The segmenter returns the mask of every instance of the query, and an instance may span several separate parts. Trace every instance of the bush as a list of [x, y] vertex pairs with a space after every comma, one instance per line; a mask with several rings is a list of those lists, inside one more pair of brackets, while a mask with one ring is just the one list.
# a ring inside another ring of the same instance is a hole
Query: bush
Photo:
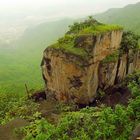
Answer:
[[127, 86], [130, 82], [130, 85], [133, 81], [134, 82], [138, 85], [140, 85], [140, 71], [137, 71], [133, 73], [128, 75], [129, 76], [126, 76], [123, 82], [124, 86]]
[[128, 52], [130, 48], [131, 49], [135, 49], [139, 48], [139, 42], [140, 36], [133, 33], [134, 32], [129, 31], [128, 32], [124, 32], [122, 38], [121, 46], [121, 50], [124, 52]]
[[106, 57], [106, 58], [102, 60], [102, 63], [106, 63], [115, 62], [117, 61], [119, 56], [119, 52], [117, 51], [115, 51], [115, 52], [107, 56]]
[[21, 118], [30, 119], [33, 114], [37, 111], [38, 107], [38, 105], [32, 101], [25, 98], [18, 98], [18, 97], [14, 95], [8, 96], [10, 95], [4, 94], [3, 97], [1, 93], [2, 98], [0, 98], [0, 124], [5, 124], [11, 120], [15, 118]]
[[14, 108], [14, 104], [18, 103], [19, 99], [19, 97], [15, 94], [0, 94], [0, 124], [1, 124], [6, 115], [6, 113], [10, 111], [13, 106]]
[[[139, 84], [135, 81], [136, 82], [132, 81], [128, 86], [132, 93], [133, 97], [129, 102], [128, 106], [118, 105], [117, 105], [113, 108], [102, 105], [98, 107], [87, 107], [82, 109], [78, 111], [74, 111], [70, 110], [68, 110], [73, 112], [63, 112], [63, 114], [61, 118], [58, 123], [54, 125], [54, 124], [49, 123], [46, 119], [40, 118], [37, 112], [36, 115], [32, 115], [34, 116], [30, 125], [25, 127], [20, 130], [25, 136], [25, 140], [45, 140], [43, 139], [50, 140], [70, 140], [68, 139], [75, 140], [81, 140], [79, 139], [86, 140], [112, 140], [110, 139], [117, 140], [124, 140], [128, 139], [131, 135], [134, 128], [139, 124], [140, 120], [140, 91]], [[131, 75], [131, 80], [133, 76]], [[136, 76], [134, 73], [134, 77]]]
[[[41, 113], [37, 111], [37, 105], [31, 101], [24, 99], [20, 99], [20, 100], [16, 98], [16, 100], [12, 97], [3, 100], [0, 102], [2, 103], [1, 108], [6, 106], [6, 102], [8, 104], [8, 108], [2, 112], [4, 121], [5, 122], [12, 118], [19, 117], [24, 118], [30, 120], [30, 125], [24, 127], [17, 130], [16, 131], [17, 134], [21, 134], [25, 135], [24, 140], [81, 140], [79, 139], [85, 140], [128, 140], [131, 135], [134, 128], [139, 124], [140, 120], [140, 88], [138, 72], [133, 75], [128, 76], [128, 87], [132, 93], [132, 98], [129, 102], [128, 106], [117, 105], [113, 108], [102, 105], [98, 107], [87, 107], [82, 109], [78, 111], [74, 111], [76, 107], [75, 105], [68, 106], [64, 106], [60, 104], [59, 109], [62, 110], [61, 114], [61, 118], [57, 124], [53, 124], [49, 123], [46, 119], [41, 117]], [[5, 117], [3, 115], [7, 115], [7, 118]]]
[[128, 109], [120, 105], [117, 105], [114, 110], [109, 107], [95, 108], [89, 107], [91, 108], [85, 108], [81, 110], [78, 112], [70, 112], [62, 117], [60, 121], [56, 126], [49, 123], [45, 119], [37, 120], [36, 120], [30, 125], [23, 128], [24, 132], [25, 136], [26, 134], [25, 140], [33, 139], [35, 140], [39, 140], [44, 138], [47, 140], [60, 140], [58, 139], [65, 140], [70, 140], [68, 139], [75, 140], [81, 140], [79, 139], [88, 140], [96, 140], [115, 139], [122, 140], [129, 139], [129, 137], [135, 125], [133, 121], [131, 121], [131, 117], [133, 113], [130, 107], [128, 111]]

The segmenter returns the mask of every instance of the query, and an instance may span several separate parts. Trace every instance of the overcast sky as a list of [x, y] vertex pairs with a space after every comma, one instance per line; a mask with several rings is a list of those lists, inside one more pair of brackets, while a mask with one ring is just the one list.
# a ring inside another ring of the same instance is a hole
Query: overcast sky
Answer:
[[84, 5], [82, 4], [88, 5], [92, 4], [96, 6], [100, 6], [100, 4], [102, 8], [107, 6], [108, 7], [121, 6], [126, 5], [130, 3], [135, 3], [139, 1], [140, 0], [0, 0], [0, 8], [11, 7], [25, 7], [29, 6], [31, 8], [37, 7], [57, 5], [58, 6], [67, 5], [67, 6], [71, 5], [75, 5], [79, 6], [78, 5], [83, 7]]
[[15, 13], [17, 12], [22, 13], [28, 11], [34, 11], [47, 9], [50, 13], [55, 13], [55, 11], [59, 12], [59, 14], [63, 15], [67, 14], [76, 15], [82, 15], [82, 14], [86, 15], [86, 14], [102, 12], [110, 8], [121, 7], [122, 7], [128, 4], [139, 2], [140, 0], [0, 0], [0, 10], [2, 13], [6, 13], [10, 12]]

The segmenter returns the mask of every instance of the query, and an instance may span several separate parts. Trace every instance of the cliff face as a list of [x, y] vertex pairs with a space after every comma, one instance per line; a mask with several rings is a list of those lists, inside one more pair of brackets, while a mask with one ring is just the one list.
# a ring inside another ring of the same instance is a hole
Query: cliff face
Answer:
[[[132, 50], [130, 51], [129, 49], [129, 53], [126, 53], [121, 56], [118, 56], [118, 60], [117, 58], [114, 62], [108, 62], [104, 64], [101, 63], [99, 69], [99, 80], [100, 78], [99, 87], [102, 89], [106, 89], [114, 85], [115, 84], [119, 83], [127, 76], [125, 75], [131, 74], [135, 71], [140, 69], [140, 52], [138, 51], [136, 52]], [[130, 56], [130, 52], [134, 54]]]
[[[123, 31], [120, 29], [116, 29], [98, 34], [87, 34], [81, 35], [81, 34], [77, 36], [73, 39], [73, 43], [74, 49], [78, 49], [78, 51], [84, 51], [86, 55], [76, 54], [71, 51], [65, 49], [61, 47], [61, 43], [59, 48], [57, 47], [48, 47], [44, 52], [42, 63], [42, 71], [46, 86], [46, 93], [53, 96], [57, 99], [61, 101], [69, 102], [73, 102], [81, 104], [87, 104], [93, 101], [96, 95], [98, 88], [106, 89], [113, 85], [117, 82], [121, 81], [126, 75], [133, 72], [134, 70], [139, 68], [140, 61], [139, 56], [140, 58], [140, 53], [138, 52], [133, 56], [134, 52], [130, 50], [128, 53], [124, 53], [120, 56], [115, 54], [118, 52], [116, 52], [120, 47], [122, 36]], [[106, 62], [107, 58], [112, 57], [112, 59]], [[111, 57], [112, 53], [116, 56]], [[130, 59], [129, 55], [131, 55], [131, 60]]]

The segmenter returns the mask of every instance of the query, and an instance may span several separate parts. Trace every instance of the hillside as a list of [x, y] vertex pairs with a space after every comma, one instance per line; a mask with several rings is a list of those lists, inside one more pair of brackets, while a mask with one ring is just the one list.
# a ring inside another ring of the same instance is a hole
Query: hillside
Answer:
[[11, 47], [2, 47], [1, 45], [0, 52], [0, 92], [9, 93], [18, 93], [20, 90], [20, 93], [24, 93], [25, 89], [24, 85], [26, 82], [30, 89], [38, 89], [42, 87], [43, 87], [43, 85], [41, 75], [40, 64], [42, 53], [45, 48], [59, 37], [60, 37], [65, 33], [67, 29], [69, 24], [71, 24], [73, 20], [69, 19], [62, 19], [64, 20], [60, 20], [51, 22], [47, 22], [31, 28], [27, 29], [23, 35], [15, 44], [11, 44]]
[[111, 23], [116, 24], [123, 25], [125, 29], [134, 31], [139, 34], [140, 34], [140, 25], [139, 27], [140, 23], [140, 2], [138, 3], [129, 5], [123, 8], [121, 8], [111, 9], [104, 13], [99, 14], [94, 16], [96, 19], [102, 22], [107, 23]]

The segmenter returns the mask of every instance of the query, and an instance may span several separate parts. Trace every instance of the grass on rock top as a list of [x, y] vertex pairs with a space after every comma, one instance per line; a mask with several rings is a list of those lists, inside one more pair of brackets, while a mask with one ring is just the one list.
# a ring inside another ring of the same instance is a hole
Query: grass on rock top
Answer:
[[91, 34], [96, 36], [97, 35], [112, 31], [113, 30], [122, 30], [123, 28], [117, 25], [110, 25], [100, 24], [102, 25], [97, 25], [88, 27], [80, 31], [79, 34]]
[[[87, 56], [87, 52], [83, 49], [85, 48], [76, 48], [74, 45], [74, 39], [72, 40], [67, 41], [69, 42], [62, 42], [60, 43], [58, 39], [58, 43], [54, 44], [51, 46], [50, 47], [52, 48], [65, 50], [63, 51], [67, 52], [72, 53], [72, 54], [84, 57]], [[63, 39], [66, 38], [69, 36], [67, 35], [67, 37], [66, 36], [64, 37], [63, 38]], [[69, 35], [70, 38], [71, 35]]]
[[122, 30], [122, 27], [115, 25], [107, 25], [100, 23], [93, 19], [89, 19], [79, 23], [74, 23], [71, 27], [70, 25], [70, 29], [65, 35], [65, 36], [59, 39], [58, 39], [57, 43], [50, 46], [52, 48], [58, 49], [62, 49], [63, 51], [68, 52], [75, 55], [80, 56], [84, 58], [89, 55], [88, 54], [87, 51], [83, 48], [82, 47], [80, 48], [76, 47], [74, 43], [76, 38], [83, 35], [88, 35], [90, 34], [94, 36], [108, 32], [112, 31], [113, 30]]

